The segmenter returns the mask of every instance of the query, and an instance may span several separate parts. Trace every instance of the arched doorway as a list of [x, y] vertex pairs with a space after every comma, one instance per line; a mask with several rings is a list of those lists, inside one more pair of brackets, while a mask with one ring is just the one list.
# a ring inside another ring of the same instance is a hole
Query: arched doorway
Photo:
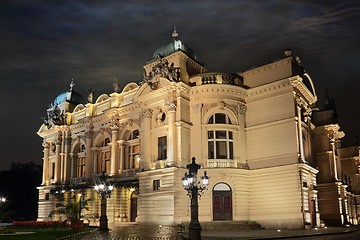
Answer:
[[214, 186], [212, 194], [213, 194], [213, 221], [223, 221], [232, 220], [232, 193], [231, 189], [228, 184], [223, 183], [219, 183]]
[[136, 221], [137, 213], [137, 198], [138, 196], [135, 191], [133, 193], [132, 191], [130, 202], [130, 222], [134, 222]]

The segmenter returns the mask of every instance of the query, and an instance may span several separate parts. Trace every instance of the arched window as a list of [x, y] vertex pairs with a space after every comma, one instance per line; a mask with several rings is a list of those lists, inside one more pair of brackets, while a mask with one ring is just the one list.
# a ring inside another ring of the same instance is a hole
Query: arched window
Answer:
[[221, 113], [217, 113], [209, 117], [208, 124], [212, 124], [216, 125], [218, 124], [220, 125], [213, 130], [208, 130], [208, 159], [233, 159], [233, 132], [228, 130], [224, 128], [224, 124], [231, 124], [231, 119], [225, 114]]
[[226, 114], [221, 113], [217, 113], [213, 115], [209, 118], [208, 124], [231, 124], [231, 120], [230, 119]]

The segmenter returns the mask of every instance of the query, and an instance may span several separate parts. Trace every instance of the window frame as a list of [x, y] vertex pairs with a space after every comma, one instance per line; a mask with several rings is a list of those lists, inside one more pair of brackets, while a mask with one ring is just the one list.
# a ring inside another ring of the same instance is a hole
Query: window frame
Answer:
[[[207, 156], [209, 160], [234, 160], [234, 133], [236, 130], [233, 125], [231, 119], [228, 114], [221, 112], [215, 112], [209, 117], [206, 123], [207, 125], [206, 140], [207, 138]], [[220, 155], [221, 144], [225, 144], [226, 156], [224, 154]], [[219, 119], [223, 118], [224, 116], [224, 121], [218, 121]]]
[[[167, 136], [165, 135], [166, 136], [162, 136], [158, 137], [158, 158], [156, 159], [161, 160], [166, 160], [167, 158]], [[162, 140], [160, 144], [160, 142], [161, 138]]]

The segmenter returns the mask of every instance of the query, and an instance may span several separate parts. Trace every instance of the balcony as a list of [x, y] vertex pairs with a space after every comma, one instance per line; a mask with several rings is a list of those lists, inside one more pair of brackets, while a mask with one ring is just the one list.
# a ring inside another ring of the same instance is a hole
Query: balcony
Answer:
[[235, 168], [236, 166], [235, 161], [233, 160], [223, 159], [225, 160], [207, 160], [207, 167], [210, 168]]
[[243, 80], [241, 76], [236, 74], [232, 74], [220, 73], [213, 72], [215, 73], [207, 73], [199, 74], [195, 76], [190, 79], [190, 82], [195, 83], [196, 83], [197, 87], [198, 85], [211, 84], [225, 84], [232, 85], [243, 86]]

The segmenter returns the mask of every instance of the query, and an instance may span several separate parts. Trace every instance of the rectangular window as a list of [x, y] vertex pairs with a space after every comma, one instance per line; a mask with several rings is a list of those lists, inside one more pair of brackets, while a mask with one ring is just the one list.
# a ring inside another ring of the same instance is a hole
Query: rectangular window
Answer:
[[208, 131], [208, 139], [213, 139], [214, 138], [214, 134], [213, 131]]
[[226, 135], [226, 131], [216, 131], [216, 139], [226, 139], [227, 138]]
[[208, 158], [210, 159], [214, 159], [214, 143], [213, 141], [209, 141], [208, 144]]
[[155, 179], [157, 180], [153, 180], [153, 190], [155, 191], [160, 190], [160, 179]]
[[49, 193], [45, 193], [45, 200], [49, 200], [50, 198], [50, 194]]
[[161, 137], [159, 137], [158, 140], [158, 160], [163, 160], [167, 158], [167, 137], [165, 136]]
[[77, 177], [84, 177], [85, 175], [85, 157], [82, 157], [78, 159], [78, 173]]
[[217, 155], [216, 158], [219, 159], [227, 159], [227, 145], [225, 141], [217, 141], [216, 144], [216, 151]]

